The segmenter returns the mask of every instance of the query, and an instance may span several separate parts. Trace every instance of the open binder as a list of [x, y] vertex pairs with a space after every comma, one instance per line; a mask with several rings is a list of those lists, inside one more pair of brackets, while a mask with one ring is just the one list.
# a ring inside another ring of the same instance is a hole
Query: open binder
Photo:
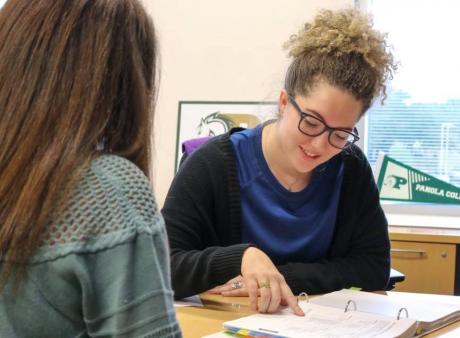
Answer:
[[257, 314], [230, 321], [224, 323], [225, 330], [243, 337], [295, 338], [306, 337], [383, 337], [412, 337], [424, 334], [436, 329], [454, 322], [460, 319], [460, 297], [402, 293], [398, 292], [390, 292], [386, 295], [350, 290], [341, 290], [313, 298], [309, 300], [299, 300], [299, 304], [306, 314], [306, 317], [299, 317], [292, 314], [291, 310], [287, 309], [282, 310], [275, 314]]

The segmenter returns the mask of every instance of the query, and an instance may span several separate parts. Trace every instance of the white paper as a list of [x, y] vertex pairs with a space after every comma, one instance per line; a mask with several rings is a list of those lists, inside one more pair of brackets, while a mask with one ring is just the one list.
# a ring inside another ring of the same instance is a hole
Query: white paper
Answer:
[[288, 309], [283, 310], [276, 314], [258, 314], [245, 317], [224, 323], [224, 328], [237, 328], [266, 333], [272, 335], [294, 338], [315, 337], [321, 338], [325, 337], [330, 338], [367, 337], [385, 338], [396, 337], [407, 331], [415, 332], [415, 321], [407, 319], [397, 321], [387, 317], [352, 311], [345, 312], [342, 310], [305, 302], [300, 302], [299, 304], [307, 315], [303, 317], [296, 316]]

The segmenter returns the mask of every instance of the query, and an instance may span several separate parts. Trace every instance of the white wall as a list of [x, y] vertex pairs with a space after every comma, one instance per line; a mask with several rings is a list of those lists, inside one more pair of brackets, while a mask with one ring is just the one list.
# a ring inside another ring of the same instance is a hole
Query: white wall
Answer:
[[249, 101], [276, 100], [283, 83], [284, 72], [289, 62], [282, 45], [292, 34], [296, 33], [303, 23], [312, 18], [319, 8], [328, 8], [335, 9], [353, 5], [354, 0], [235, 0], [231, 1], [215, 0], [143, 0], [148, 11], [153, 16], [160, 45], [161, 61], [161, 81], [156, 113], [155, 139], [154, 184], [158, 203], [162, 205], [172, 179], [174, 172], [178, 101], [183, 100], [224, 101]]

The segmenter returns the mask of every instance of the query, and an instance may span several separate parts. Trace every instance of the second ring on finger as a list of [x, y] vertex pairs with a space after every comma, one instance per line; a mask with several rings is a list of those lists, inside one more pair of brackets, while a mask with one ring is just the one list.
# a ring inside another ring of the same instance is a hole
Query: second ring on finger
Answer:
[[271, 298], [271, 288], [270, 283], [267, 279], [267, 281], [262, 281], [258, 282], [260, 297], [259, 304], [258, 308], [259, 312], [267, 312], [269, 309]]
[[258, 283], [260, 289], [261, 288], [268, 288], [269, 290], [270, 286], [270, 281], [262, 281]]
[[271, 296], [270, 300], [270, 304], [267, 311], [271, 313], [276, 312], [279, 308], [281, 301], [281, 296], [280, 285], [278, 281], [273, 279], [271, 280], [270, 289]]

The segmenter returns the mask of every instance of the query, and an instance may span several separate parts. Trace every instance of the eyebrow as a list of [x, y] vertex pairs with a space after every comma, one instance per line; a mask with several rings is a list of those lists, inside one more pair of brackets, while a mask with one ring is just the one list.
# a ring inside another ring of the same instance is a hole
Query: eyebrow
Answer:
[[[304, 111], [312, 114], [319, 119], [329, 127], [335, 129], [351, 131], [352, 132], [354, 128], [346, 127], [332, 127], [328, 125], [324, 119], [321, 114], [313, 110], [306, 110]], [[303, 109], [302, 112], [304, 112]]]
[[305, 110], [301, 108], [295, 99], [292, 95], [289, 95], [288, 98], [291, 103], [296, 108], [302, 113], [306, 114], [306, 112], [311, 113], [317, 118], [323, 122], [324, 124], [330, 128], [344, 130], [352, 132], [355, 130], [356, 126], [351, 127], [353, 128], [345, 127], [332, 127], [328, 125], [321, 114], [314, 110], [306, 109]]
[[355, 127], [349, 128], [351, 127], [332, 127], [327, 124], [325, 120], [322, 116], [321, 114], [314, 110], [306, 109], [302, 109], [296, 101], [295, 101], [293, 97], [292, 99], [302, 113], [309, 113], [313, 115], [319, 119], [325, 124], [329, 127], [335, 129], [344, 130], [348, 131], [353, 132], [354, 128]]

